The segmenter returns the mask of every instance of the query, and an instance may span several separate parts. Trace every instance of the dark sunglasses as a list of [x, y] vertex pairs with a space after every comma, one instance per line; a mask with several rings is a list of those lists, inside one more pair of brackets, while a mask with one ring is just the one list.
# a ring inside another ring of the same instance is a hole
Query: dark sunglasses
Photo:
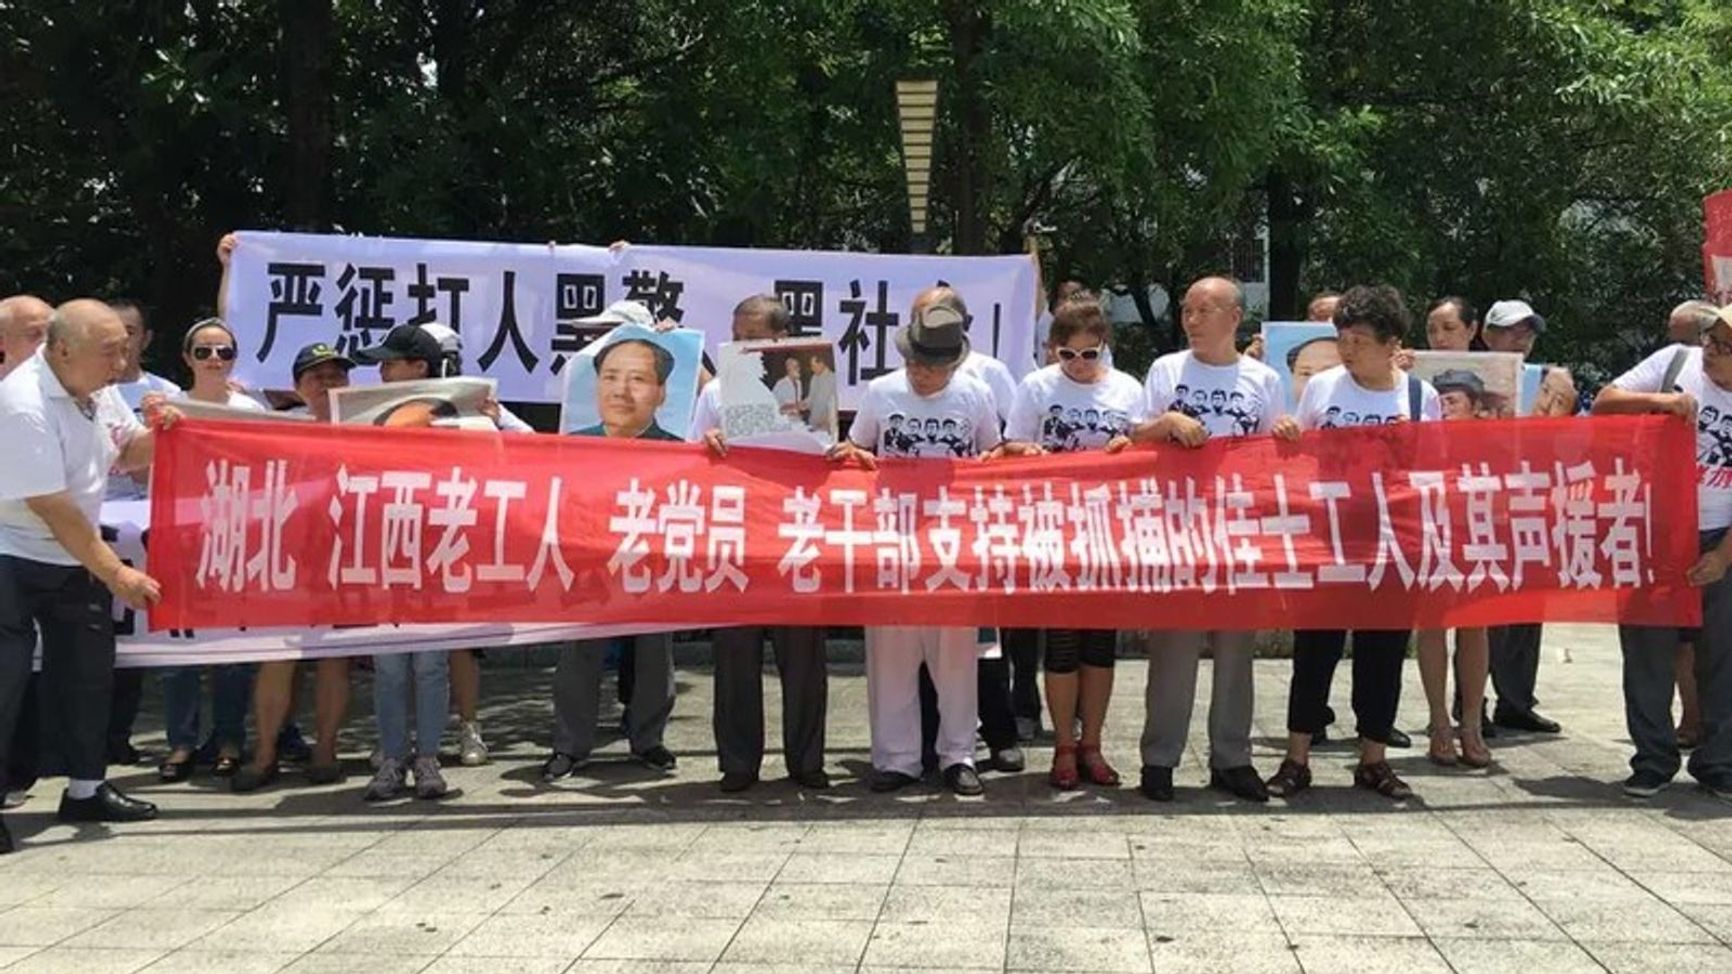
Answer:
[[235, 346], [214, 346], [202, 345], [194, 347], [191, 351], [194, 359], [200, 361], [205, 361], [211, 358], [213, 354], [222, 361], [233, 361], [236, 357], [237, 352]]
[[1079, 351], [1068, 347], [1061, 347], [1057, 350], [1059, 358], [1063, 361], [1071, 361], [1080, 357], [1085, 361], [1092, 362], [1098, 360], [1103, 353], [1103, 347], [1099, 345]]

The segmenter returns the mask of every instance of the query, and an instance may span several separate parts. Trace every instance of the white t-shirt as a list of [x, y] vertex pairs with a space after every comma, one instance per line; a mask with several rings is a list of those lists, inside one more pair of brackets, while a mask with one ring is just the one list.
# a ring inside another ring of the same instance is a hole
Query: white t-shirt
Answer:
[[[128, 382], [116, 383], [113, 388], [135, 415], [142, 421], [142, 401], [146, 395], [157, 394], [173, 399], [183, 393], [178, 384], [152, 373], [142, 372], [139, 379]], [[110, 472], [106, 489], [106, 498], [110, 500], [141, 500], [148, 496], [147, 483], [141, 483], [131, 474]]]
[[[1410, 414], [1409, 380], [1405, 372], [1397, 369], [1394, 389], [1378, 391], [1366, 389], [1355, 381], [1345, 366], [1336, 366], [1314, 375], [1307, 384], [1294, 415], [1303, 429], [1332, 429], [1385, 424], [1404, 419], [1415, 419]], [[1441, 418], [1441, 403], [1437, 392], [1430, 384], [1420, 381], [1421, 420], [1437, 420]]]
[[931, 396], [917, 396], [909, 386], [906, 370], [897, 371], [870, 381], [861, 399], [848, 437], [855, 445], [885, 457], [958, 459], [977, 456], [999, 445], [999, 419], [987, 386], [957, 370], [943, 389]]
[[[1698, 404], [1696, 447], [1697, 451], [1699, 530], [1707, 531], [1732, 526], [1732, 394], [1707, 378], [1703, 369], [1703, 353], [1700, 347], [1673, 345], [1655, 353], [1613, 381], [1614, 388], [1633, 393], [1666, 393], [1681, 391], [1694, 397]], [[1687, 356], [1672, 389], [1662, 389], [1661, 385], [1673, 359], [1681, 351]]]
[[102, 389], [91, 397], [95, 413], [88, 419], [39, 354], [14, 369], [0, 385], [0, 438], [8, 452], [5, 464], [0, 464], [0, 554], [51, 564], [73, 566], [79, 563], [54, 540], [46, 524], [27, 508], [25, 499], [67, 492], [92, 525], [98, 525], [109, 472], [127, 444], [143, 427], [113, 386]]
[[[246, 394], [231, 390], [228, 394], [227, 402], [220, 404], [232, 409], [260, 412], [268, 412], [267, 407]], [[190, 399], [190, 393], [181, 392], [171, 398], [186, 400]]]
[[1050, 365], [1026, 376], [1018, 389], [1006, 428], [1006, 439], [1037, 443], [1051, 453], [1099, 449], [1116, 436], [1127, 435], [1133, 426], [1147, 417], [1148, 411], [1142, 387], [1132, 376], [1110, 369], [1095, 383], [1081, 384], [1068, 377], [1059, 365]]
[[499, 414], [496, 425], [500, 431], [518, 433], [536, 433], [534, 427], [511, 412], [501, 404], [499, 408]]
[[959, 373], [969, 376], [984, 384], [989, 391], [993, 407], [1001, 422], [1007, 419], [1017, 391], [1017, 382], [1007, 366], [997, 359], [972, 349], [959, 369]]
[[1174, 410], [1201, 422], [1212, 437], [1241, 436], [1268, 432], [1285, 412], [1285, 397], [1279, 375], [1263, 362], [1241, 355], [1235, 364], [1220, 366], [1202, 363], [1189, 350], [1161, 356], [1151, 367], [1144, 385], [1151, 416]]

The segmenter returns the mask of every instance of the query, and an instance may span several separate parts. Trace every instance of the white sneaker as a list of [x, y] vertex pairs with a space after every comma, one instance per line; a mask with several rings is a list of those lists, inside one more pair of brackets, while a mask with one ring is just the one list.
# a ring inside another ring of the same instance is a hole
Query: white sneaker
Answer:
[[459, 731], [459, 745], [460, 763], [466, 767], [474, 767], [487, 764], [490, 758], [488, 748], [482, 736], [478, 722], [471, 721], [461, 723]]
[[28, 791], [9, 791], [0, 793], [0, 810], [8, 810], [17, 808], [23, 805], [31, 795]]

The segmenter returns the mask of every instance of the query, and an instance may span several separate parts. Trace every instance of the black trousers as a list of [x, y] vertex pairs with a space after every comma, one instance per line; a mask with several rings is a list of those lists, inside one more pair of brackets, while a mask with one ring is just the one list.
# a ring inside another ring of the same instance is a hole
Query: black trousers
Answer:
[[43, 712], [57, 715], [59, 744], [69, 779], [102, 780], [106, 777], [106, 760], [115, 649], [110, 591], [82, 568], [55, 565], [0, 555], [0, 774], [7, 774], [15, 732], [19, 724], [39, 630], [43, 647], [43, 667], [39, 684], [39, 702]]
[[[1411, 632], [1404, 630], [1353, 630], [1352, 701], [1359, 738], [1386, 744], [1399, 706], [1402, 671]], [[1341, 630], [1299, 630], [1294, 633], [1293, 667], [1288, 706], [1288, 731], [1297, 734], [1315, 733], [1328, 725], [1328, 696], [1336, 667], [1341, 659], [1349, 632]]]
[[124, 752], [129, 746], [142, 698], [144, 669], [136, 667], [115, 671], [107, 732], [107, 744], [110, 754]]
[[721, 772], [759, 774], [765, 749], [765, 726], [763, 678], [764, 644], [767, 637], [772, 646], [781, 683], [783, 703], [782, 728], [784, 760], [790, 775], [822, 770], [827, 706], [827, 674], [825, 630], [817, 627], [752, 627], [718, 629], [713, 632], [714, 678], [713, 726]]
[[1004, 652], [1010, 658], [1012, 671], [1012, 709], [1015, 717], [1040, 722], [1043, 712], [1040, 690], [1042, 662], [1040, 629], [1002, 629], [1001, 636]]

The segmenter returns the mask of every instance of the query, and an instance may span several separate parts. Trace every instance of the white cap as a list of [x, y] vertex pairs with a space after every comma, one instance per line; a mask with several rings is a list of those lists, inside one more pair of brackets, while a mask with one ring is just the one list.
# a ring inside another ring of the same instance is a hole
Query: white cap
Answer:
[[639, 301], [621, 300], [610, 304], [601, 314], [577, 319], [575, 323], [583, 326], [634, 324], [653, 329], [656, 321], [649, 309]]
[[1546, 327], [1545, 319], [1534, 311], [1527, 302], [1520, 300], [1502, 300], [1494, 303], [1486, 313], [1484, 319], [1485, 328], [1508, 328], [1530, 321], [1536, 334], [1543, 334]]
[[461, 335], [452, 328], [436, 322], [422, 323], [419, 327], [438, 341], [442, 352], [449, 354], [461, 355], [463, 351], [463, 345]]

